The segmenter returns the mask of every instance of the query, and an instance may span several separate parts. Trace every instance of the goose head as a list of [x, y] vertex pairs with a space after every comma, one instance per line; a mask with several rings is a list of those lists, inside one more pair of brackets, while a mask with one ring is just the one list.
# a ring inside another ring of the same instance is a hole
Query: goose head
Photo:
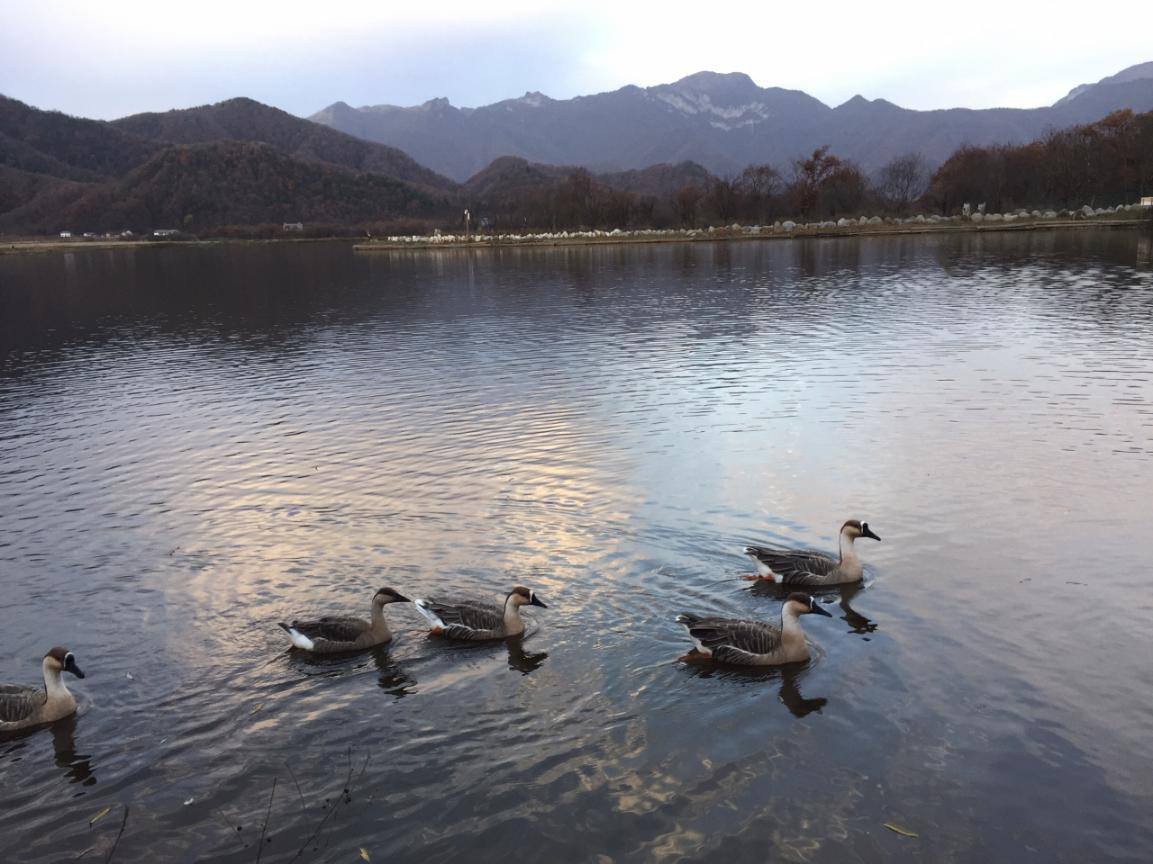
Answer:
[[854, 519], [846, 521], [841, 528], [841, 535], [845, 537], [851, 541], [861, 537], [866, 537], [880, 542], [881, 538], [869, 529], [868, 522], [862, 522]]
[[793, 592], [787, 598], [784, 605], [784, 612], [791, 612], [796, 615], [814, 614], [826, 617], [832, 617], [831, 613], [826, 610], [810, 595], [798, 592]]
[[373, 599], [373, 605], [380, 607], [391, 603], [410, 602], [410, 598], [405, 597], [390, 587], [384, 587], [377, 591]]
[[58, 676], [65, 670], [78, 678], [84, 679], [85, 675], [76, 662], [73, 654], [67, 648], [57, 646], [51, 649], [45, 656], [42, 664], [46, 672], [51, 671]]
[[535, 594], [535, 592], [525, 587], [518, 586], [513, 588], [506, 599], [506, 602], [510, 602], [516, 607], [527, 605], [532, 605], [544, 608], [549, 608]]

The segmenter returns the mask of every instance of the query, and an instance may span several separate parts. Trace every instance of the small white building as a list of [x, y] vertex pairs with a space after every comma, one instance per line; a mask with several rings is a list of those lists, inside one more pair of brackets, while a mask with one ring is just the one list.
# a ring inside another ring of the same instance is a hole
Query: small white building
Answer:
[[179, 233], [177, 229], [157, 229], [153, 231], [153, 236], [160, 238], [173, 236]]
[[1153, 196], [1143, 196], [1140, 200], [1140, 205], [1144, 207], [1153, 207]]
[[58, 234], [61, 239], [71, 239], [73, 235], [71, 231], [63, 231]]
[[285, 232], [298, 233], [303, 232], [303, 224], [299, 222], [291, 223], [287, 222], [282, 224], [282, 231]]

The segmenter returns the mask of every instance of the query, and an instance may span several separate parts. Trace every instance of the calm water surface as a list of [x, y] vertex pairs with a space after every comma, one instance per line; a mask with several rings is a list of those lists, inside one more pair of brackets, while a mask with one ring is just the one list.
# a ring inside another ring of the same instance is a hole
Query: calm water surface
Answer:
[[[76, 719], [0, 741], [0, 860], [32, 863], [107, 857], [129, 807], [115, 861], [356, 861], [490, 861], [508, 855], [524, 861], [1150, 861], [1153, 853], [1153, 580], [1148, 552], [1153, 484], [1153, 284], [1149, 237], [1131, 231], [357, 256], [341, 245], [101, 251], [0, 259], [0, 681], [36, 681], [41, 654], [64, 642], [86, 670]], [[799, 668], [747, 674], [678, 662], [688, 644], [674, 614], [695, 611], [777, 619], [780, 598], [741, 579], [751, 568], [738, 549], [751, 540], [834, 548], [836, 528], [848, 517], [866, 518], [885, 541], [861, 544], [870, 575], [864, 591], [824, 597], [835, 617], [804, 619], [815, 659]], [[518, 644], [457, 647], [427, 639], [411, 606], [389, 607], [398, 638], [388, 649], [322, 662], [290, 654], [276, 622], [316, 611], [364, 611], [375, 588], [497, 596], [518, 582], [535, 587], [551, 608], [534, 611], [535, 632]]]

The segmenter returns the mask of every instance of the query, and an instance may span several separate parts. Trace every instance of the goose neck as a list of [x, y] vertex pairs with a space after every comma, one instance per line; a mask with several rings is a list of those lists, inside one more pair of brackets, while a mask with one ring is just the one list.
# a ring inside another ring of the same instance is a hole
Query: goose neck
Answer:
[[70, 694], [62, 678], [61, 671], [49, 665], [46, 661], [43, 666], [43, 673], [46, 695], [49, 700], [55, 699], [63, 697], [68, 698]]
[[792, 602], [786, 602], [782, 608], [782, 632], [789, 633], [800, 632], [801, 627], [798, 613], [794, 607]]
[[854, 545], [854, 538], [845, 533], [841, 533], [839, 540], [840, 561], [842, 564], [849, 563], [858, 563], [858, 559]]
[[519, 609], [519, 605], [514, 602], [514, 595], [510, 594], [505, 601], [503, 613], [503, 622], [506, 634], [514, 635], [523, 632], [524, 626]]
[[371, 631], [375, 634], [381, 635], [390, 633], [384, 613], [384, 604], [374, 602], [372, 607], [371, 618]]

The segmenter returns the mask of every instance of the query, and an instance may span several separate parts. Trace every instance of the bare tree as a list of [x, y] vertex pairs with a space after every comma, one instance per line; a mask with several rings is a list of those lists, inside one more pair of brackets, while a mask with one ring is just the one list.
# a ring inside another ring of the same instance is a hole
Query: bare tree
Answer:
[[894, 158], [881, 169], [879, 176], [879, 188], [886, 205], [895, 212], [906, 212], [912, 203], [922, 195], [925, 190], [927, 174], [923, 157], [919, 153], [911, 152]]
[[693, 227], [696, 222], [698, 208], [704, 192], [697, 186], [693, 185], [686, 185], [676, 192], [674, 202], [674, 210], [682, 226]]
[[821, 183], [819, 191], [819, 215], [833, 217], [858, 214], [862, 208], [870, 191], [868, 181], [863, 172], [852, 161], [842, 161]]
[[709, 184], [705, 199], [709, 208], [722, 223], [727, 223], [739, 215], [742, 201], [741, 191], [737, 181], [730, 178], [716, 178]]
[[747, 166], [735, 182], [742, 193], [749, 217], [760, 222], [766, 222], [772, 218], [774, 201], [781, 191], [781, 177], [779, 172], [767, 163]]

